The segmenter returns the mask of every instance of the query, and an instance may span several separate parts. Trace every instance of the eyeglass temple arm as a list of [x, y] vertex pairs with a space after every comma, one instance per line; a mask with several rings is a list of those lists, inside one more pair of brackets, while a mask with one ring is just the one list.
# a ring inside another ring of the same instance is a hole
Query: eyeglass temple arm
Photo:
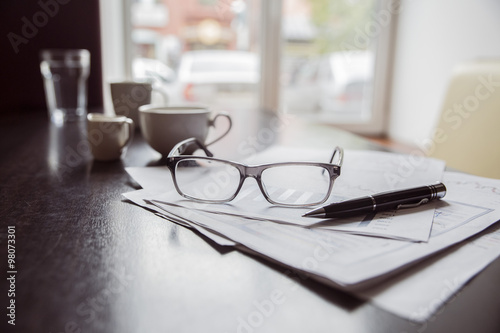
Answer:
[[344, 153], [343, 148], [337, 146], [334, 150], [331, 158], [329, 163], [332, 164], [335, 157], [338, 153], [338, 161], [336, 164], [340, 166], [342, 166], [343, 162], [343, 157]]
[[181, 155], [185, 151], [188, 146], [192, 144], [196, 144], [199, 148], [203, 150], [208, 157], [213, 157], [213, 153], [212, 153], [208, 150], [206, 146], [197, 139], [193, 137], [194, 138], [189, 138], [182, 141], [176, 144], [172, 150], [170, 152], [168, 156], [174, 156]]

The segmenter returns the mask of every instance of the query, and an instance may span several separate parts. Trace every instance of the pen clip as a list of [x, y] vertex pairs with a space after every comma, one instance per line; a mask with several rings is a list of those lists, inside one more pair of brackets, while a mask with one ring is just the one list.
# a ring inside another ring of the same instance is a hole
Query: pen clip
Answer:
[[396, 209], [413, 208], [417, 207], [421, 205], [429, 202], [429, 199], [427, 198], [425, 198], [416, 203], [410, 204], [401, 204], [396, 207]]

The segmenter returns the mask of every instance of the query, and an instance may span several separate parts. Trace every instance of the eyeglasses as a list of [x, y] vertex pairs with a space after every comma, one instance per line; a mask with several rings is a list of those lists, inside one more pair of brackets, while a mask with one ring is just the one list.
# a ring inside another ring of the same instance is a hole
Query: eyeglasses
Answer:
[[[299, 162], [292, 162], [276, 163], [251, 166], [226, 160], [214, 158], [212, 153], [200, 142], [195, 137], [180, 142], [172, 149], [167, 158], [167, 166], [171, 172], [175, 188], [180, 195], [186, 198], [205, 203], [221, 203], [231, 201], [238, 195], [245, 179], [250, 176], [255, 179], [265, 199], [272, 204], [297, 207], [318, 205], [325, 202], [330, 194], [335, 180], [340, 174], [343, 157], [343, 149], [339, 147], [335, 148], [329, 163]], [[207, 156], [181, 155], [189, 146], [195, 144], [204, 151]], [[335, 157], [337, 157], [337, 164], [332, 164]]]

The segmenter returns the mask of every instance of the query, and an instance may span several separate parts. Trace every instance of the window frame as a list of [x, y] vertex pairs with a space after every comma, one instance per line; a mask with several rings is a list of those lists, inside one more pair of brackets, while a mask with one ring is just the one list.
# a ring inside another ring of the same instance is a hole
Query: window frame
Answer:
[[[377, 0], [378, 4], [375, 10], [375, 16], [379, 15], [382, 11], [390, 13], [389, 20], [383, 24], [377, 21], [380, 26], [379, 32], [374, 36], [376, 44], [374, 76], [374, 81], [372, 95], [372, 109], [369, 118], [346, 122], [336, 122], [331, 124], [343, 129], [360, 134], [369, 135], [381, 135], [386, 133], [389, 115], [392, 68], [396, 25], [400, 0]], [[109, 95], [108, 81], [120, 79], [126, 80], [131, 78], [132, 53], [131, 26], [131, 15], [129, 9], [133, 0], [100, 0], [102, 54], [103, 62], [103, 82], [105, 110], [112, 110], [112, 104]], [[261, 26], [260, 35], [261, 79], [259, 91], [259, 110], [264, 111], [269, 111], [277, 113], [281, 111], [280, 98], [280, 78], [282, 47], [282, 31], [281, 27], [282, 17], [282, 0], [263, 1], [261, 3]]]

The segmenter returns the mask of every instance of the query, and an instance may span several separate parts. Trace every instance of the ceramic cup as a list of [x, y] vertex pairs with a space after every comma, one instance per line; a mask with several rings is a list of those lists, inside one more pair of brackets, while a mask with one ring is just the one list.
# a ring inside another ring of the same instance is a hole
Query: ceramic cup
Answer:
[[125, 152], [133, 136], [134, 130], [134, 122], [129, 118], [122, 116], [107, 116], [102, 114], [92, 113], [87, 114], [87, 138], [93, 155], [95, 160], [104, 161], [111, 161], [120, 159]]
[[138, 112], [140, 106], [151, 104], [152, 98], [152, 93], [154, 92], [161, 96], [162, 101], [162, 105], [166, 105], [168, 101], [168, 96], [161, 90], [153, 88], [151, 84], [144, 82], [125, 81], [123, 82], [114, 82], [110, 83], [110, 88], [115, 114], [119, 116], [124, 116], [132, 119], [136, 125], [136, 129], [140, 128], [140, 122]]
[[[213, 144], [224, 137], [230, 131], [232, 124], [231, 117], [225, 113], [218, 113], [212, 118], [211, 112], [208, 108], [201, 106], [165, 106], [161, 107], [150, 105], [146, 105], [139, 108], [139, 114], [141, 130], [143, 135], [150, 146], [164, 156], [167, 156], [174, 146], [174, 145], [183, 140], [194, 137], [207, 145]], [[229, 122], [228, 127], [222, 135], [208, 143], [206, 141], [210, 127], [215, 127], [215, 120], [220, 117], [226, 117]]]

